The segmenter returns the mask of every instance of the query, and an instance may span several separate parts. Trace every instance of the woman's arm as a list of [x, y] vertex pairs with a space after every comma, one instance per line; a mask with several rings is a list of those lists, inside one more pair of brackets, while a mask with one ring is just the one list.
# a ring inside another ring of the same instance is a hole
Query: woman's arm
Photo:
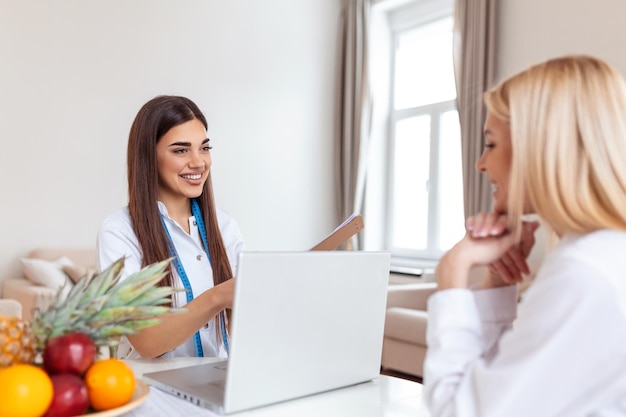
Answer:
[[[143, 358], [154, 358], [176, 348], [192, 337], [203, 325], [211, 320], [224, 308], [232, 308], [232, 303], [234, 287], [234, 278], [207, 290], [182, 307], [188, 310], [182, 314], [169, 315], [161, 317], [161, 324], [143, 330], [136, 335], [126, 336], [136, 352]], [[123, 256], [126, 258], [122, 279], [141, 269], [141, 259], [134, 235], [121, 225], [109, 224], [101, 229], [98, 236], [98, 254], [100, 267], [106, 267], [111, 261]]]
[[469, 272], [473, 266], [487, 265], [500, 259], [514, 244], [514, 234], [507, 230], [508, 222], [507, 216], [494, 213], [481, 213], [467, 219], [466, 226], [467, 231], [464, 238], [460, 241], [441, 258], [436, 269], [436, 277], [439, 290], [455, 288], [467, 288], [469, 280]]
[[459, 289], [438, 292], [429, 299], [428, 351], [425, 363], [424, 395], [432, 416], [460, 417], [585, 415], [584, 410], [597, 409], [606, 404], [607, 389], [626, 372], [626, 363], [623, 348], [626, 343], [626, 322], [614, 289], [606, 279], [601, 279], [599, 271], [580, 261], [580, 256], [568, 256], [551, 262], [543, 267], [521, 303], [513, 329], [502, 334], [491, 347], [486, 344], [485, 324], [505, 326], [513, 318], [514, 292], [511, 286], [473, 292]]
[[[208, 289], [183, 306], [188, 311], [182, 314], [163, 316], [160, 324], [144, 330], [137, 334], [127, 337], [133, 348], [141, 357], [150, 358], [156, 357], [174, 349], [188, 340], [203, 326], [210, 321], [221, 311], [226, 308], [232, 308], [232, 304], [234, 288], [234, 278]], [[98, 234], [97, 245], [98, 260], [100, 267], [104, 267], [123, 256], [126, 260], [122, 275], [122, 279], [140, 270], [142, 265], [140, 249], [129, 219], [123, 214], [119, 213], [108, 218], [104, 221]], [[232, 218], [222, 214], [220, 218], [220, 227], [222, 231], [229, 259], [236, 260], [243, 247], [243, 240], [236, 224]]]
[[186, 313], [164, 316], [160, 324], [143, 330], [137, 334], [127, 337], [134, 349], [144, 358], [152, 358], [157, 357], [179, 346], [192, 337], [195, 332], [212, 319], [223, 309], [232, 307], [235, 279], [231, 279], [204, 292], [185, 305]]

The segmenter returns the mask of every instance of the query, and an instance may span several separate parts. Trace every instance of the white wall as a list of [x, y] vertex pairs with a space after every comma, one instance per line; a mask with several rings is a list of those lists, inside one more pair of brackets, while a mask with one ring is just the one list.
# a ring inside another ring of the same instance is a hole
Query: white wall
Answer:
[[626, 0], [498, 0], [498, 5], [497, 70], [497, 78], [507, 77], [531, 65], [550, 58], [567, 54], [590, 54], [606, 60], [620, 70], [626, 76], [626, 55], [624, 51], [624, 42], [626, 38]]
[[332, 153], [337, 27], [341, 3], [336, 0], [181, 0], [177, 1], [155, 0], [34, 0], [28, 1], [0, 0], [0, 211], [0, 278], [19, 273], [19, 257], [35, 246], [93, 246], [98, 227], [106, 215], [127, 203], [125, 156], [128, 129], [141, 104], [158, 94], [179, 94], [194, 99], [207, 116], [213, 147], [213, 174], [218, 205], [238, 219], [249, 250], [300, 250], [311, 246], [335, 227]]
[[[336, 0], [89, 0], [28, 1], [0, 0], [0, 278], [19, 273], [18, 259], [34, 246], [92, 246], [102, 217], [126, 203], [125, 151], [128, 129], [140, 105], [157, 94], [182, 94], [196, 100], [207, 116], [214, 145], [214, 178], [219, 205], [238, 219], [250, 250], [300, 249], [309, 247], [335, 226], [332, 175], [332, 144], [337, 31], [340, 1]], [[626, 57], [621, 48], [625, 33], [626, 2], [620, 0], [499, 0], [498, 78], [507, 76], [545, 58], [568, 53], [592, 53], [609, 61], [626, 74]]]

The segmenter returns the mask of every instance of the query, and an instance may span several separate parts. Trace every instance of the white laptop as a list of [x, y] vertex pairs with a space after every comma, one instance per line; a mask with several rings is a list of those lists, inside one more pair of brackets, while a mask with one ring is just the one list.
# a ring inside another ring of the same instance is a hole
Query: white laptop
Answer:
[[390, 258], [389, 252], [339, 251], [310, 251], [306, 252], [245, 252], [240, 255], [235, 290], [231, 328], [230, 355], [227, 361], [144, 374], [144, 378], [148, 383], [187, 400], [222, 414], [228, 414], [369, 381], [379, 375], [383, 336]]

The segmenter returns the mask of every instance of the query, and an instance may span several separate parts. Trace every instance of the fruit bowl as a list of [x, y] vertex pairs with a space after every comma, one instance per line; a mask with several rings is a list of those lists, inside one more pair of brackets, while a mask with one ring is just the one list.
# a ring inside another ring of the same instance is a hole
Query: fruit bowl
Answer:
[[132, 410], [136, 408], [146, 401], [150, 392], [149, 387], [146, 383], [140, 380], [136, 380], [135, 390], [131, 399], [128, 403], [122, 406], [112, 409], [103, 411], [95, 412], [90, 412], [85, 415], [92, 417], [112, 417], [119, 416]]
[[111, 353], [105, 358], [97, 359], [98, 347], [116, 346], [121, 336], [130, 335], [159, 324], [164, 315], [183, 313], [187, 310], [171, 308], [171, 295], [176, 289], [159, 285], [168, 272], [169, 259], [146, 267], [122, 280], [121, 275], [124, 265], [123, 257], [96, 275], [86, 274], [72, 288], [67, 296], [61, 297], [60, 292], [45, 310], [36, 310], [32, 320], [25, 321], [16, 316], [0, 316], [0, 415], [40, 416], [46, 413], [52, 416], [84, 415], [99, 416], [117, 416], [140, 405], [147, 397], [149, 390], [145, 383], [137, 380], [128, 366]]

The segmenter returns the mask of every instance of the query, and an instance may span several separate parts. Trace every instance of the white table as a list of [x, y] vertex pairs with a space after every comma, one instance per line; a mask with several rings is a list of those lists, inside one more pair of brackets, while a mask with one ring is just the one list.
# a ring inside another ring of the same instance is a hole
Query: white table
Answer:
[[[323, 417], [333, 417], [337, 416], [348, 417], [398, 417], [402, 416], [421, 417], [428, 417], [428, 412], [422, 404], [422, 388], [421, 384], [399, 378], [382, 375], [372, 381], [348, 387], [235, 414], [238, 417]], [[125, 417], [210, 417], [219, 415], [151, 387], [151, 392], [146, 402], [134, 410], [123, 415]], [[174, 358], [176, 359], [132, 360], [126, 361], [133, 369], [137, 378], [140, 379], [144, 373], [187, 366], [215, 361], [215, 358]]]

